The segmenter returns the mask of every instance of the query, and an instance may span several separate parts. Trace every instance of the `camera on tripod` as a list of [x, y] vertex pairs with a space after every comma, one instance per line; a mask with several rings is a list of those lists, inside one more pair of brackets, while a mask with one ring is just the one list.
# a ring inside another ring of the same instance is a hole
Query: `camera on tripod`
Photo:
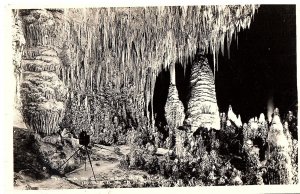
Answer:
[[86, 131], [81, 131], [79, 135], [79, 144], [84, 146], [88, 146], [88, 145], [90, 142], [90, 135], [88, 135]]
[[[88, 146], [90, 142], [90, 135], [88, 135], [86, 131], [81, 131], [79, 135], [79, 144], [81, 145], [66, 161], [57, 169], [61, 169], [61, 167], [67, 163], [77, 152], [83, 149], [85, 150], [85, 154], [87, 154], [89, 162], [91, 166], [94, 178], [97, 183], [93, 168], [90, 155], [88, 149], [89, 147]], [[85, 160], [85, 171], [86, 169], [86, 158]]]

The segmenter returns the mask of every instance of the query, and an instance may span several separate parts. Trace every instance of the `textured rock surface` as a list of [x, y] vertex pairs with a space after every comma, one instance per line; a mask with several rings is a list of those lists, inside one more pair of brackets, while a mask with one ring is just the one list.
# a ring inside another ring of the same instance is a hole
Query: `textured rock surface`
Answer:
[[171, 128], [172, 129], [177, 128], [177, 127], [182, 125], [185, 117], [184, 111], [184, 107], [182, 102], [180, 101], [177, 88], [176, 89], [175, 70], [175, 65], [174, 63], [170, 65], [170, 84], [169, 88], [168, 95], [165, 107], [165, 117], [168, 124]]
[[181, 130], [177, 129], [175, 131], [176, 138], [175, 147], [175, 151], [176, 155], [180, 158], [184, 156], [184, 144], [188, 137], [187, 136], [187, 132], [185, 130]]
[[[22, 79], [21, 68], [22, 52], [23, 54], [24, 47], [26, 43], [22, 27], [22, 21], [20, 17], [19, 16], [17, 11], [13, 11], [13, 15], [12, 36], [12, 46], [13, 56], [12, 58], [14, 67], [15, 79], [16, 80], [15, 85], [16, 90], [15, 91], [15, 110], [15, 115], [19, 116], [21, 107], [20, 88], [20, 80]], [[18, 123], [22, 122], [20, 118], [20, 121], [14, 121], [15, 123], [17, 122]]]
[[59, 170], [60, 165], [67, 159], [78, 149], [79, 145], [77, 140], [73, 138], [65, 137], [62, 139], [59, 135], [52, 136], [48, 136], [43, 138], [37, 134], [21, 128], [14, 127], [14, 140], [13, 144], [14, 160], [14, 172], [23, 173], [35, 179], [40, 179], [49, 177], [51, 173], [52, 174], [59, 173], [59, 171], [65, 172], [69, 172], [77, 167], [80, 163], [80, 152], [73, 157]]
[[82, 150], [78, 152], [72, 157], [69, 160], [65, 165], [64, 162], [79, 148], [79, 144], [78, 139], [70, 138], [63, 138], [57, 135], [48, 136], [43, 138], [38, 135], [35, 135], [35, 142], [34, 146], [37, 151], [40, 161], [46, 168], [50, 173], [56, 173], [69, 172], [79, 167], [81, 160], [81, 156], [84, 154]]
[[165, 107], [165, 114], [166, 120], [168, 124], [170, 127], [175, 128], [182, 125], [185, 117], [184, 111], [184, 107], [182, 103], [179, 98], [177, 89], [175, 85], [170, 84], [169, 89], [169, 91], [166, 104]]
[[62, 65], [60, 59], [57, 55], [56, 51], [50, 48], [44, 47], [38, 47], [25, 50], [24, 58], [21, 63], [23, 80], [22, 78], [20, 90], [22, 103], [22, 114], [24, 118], [24, 121], [28, 128], [43, 134], [49, 135], [58, 131], [58, 125], [63, 117], [67, 90], [63, 82], [59, 78], [58, 74]]
[[190, 82], [191, 86], [190, 97], [188, 104], [187, 111], [187, 117], [191, 123], [191, 130], [194, 131], [199, 127], [204, 127], [209, 129], [212, 128], [219, 130], [220, 128], [220, 119], [219, 114], [216, 97], [214, 78], [211, 68], [209, 66], [207, 58], [205, 56], [201, 55], [199, 60], [195, 61], [192, 66]]
[[278, 115], [274, 115], [270, 129], [268, 133], [268, 137], [267, 140], [270, 146], [270, 149], [280, 148], [283, 151], [288, 151], [288, 140], [284, 133], [282, 124], [279, 116]]
[[280, 119], [278, 110], [277, 108], [277, 112], [275, 108], [270, 130], [269, 130], [267, 139], [269, 146], [269, 156], [270, 162], [268, 165], [270, 170], [268, 171], [274, 171], [278, 173], [279, 181], [273, 183], [282, 184], [292, 184], [293, 172], [290, 154], [292, 151], [290, 147], [289, 146], [289, 141], [288, 137], [284, 134], [284, 129]]

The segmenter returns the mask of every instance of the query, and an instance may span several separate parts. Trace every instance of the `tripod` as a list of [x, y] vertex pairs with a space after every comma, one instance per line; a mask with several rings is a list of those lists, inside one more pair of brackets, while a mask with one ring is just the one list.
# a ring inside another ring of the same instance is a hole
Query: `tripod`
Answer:
[[[97, 182], [96, 179], [93, 168], [90, 156], [88, 151], [88, 147], [89, 141], [90, 143], [89, 137], [86, 133], [85, 131], [83, 132], [81, 132], [80, 135], [79, 144], [80, 142], [81, 147], [80, 147], [65, 161], [58, 169], [58, 170], [70, 160], [78, 151], [82, 149], [85, 150], [86, 155], [87, 154], [89, 161], [93, 174], [95, 181], [96, 182]], [[86, 156], [85, 158], [85, 171], [86, 169]]]

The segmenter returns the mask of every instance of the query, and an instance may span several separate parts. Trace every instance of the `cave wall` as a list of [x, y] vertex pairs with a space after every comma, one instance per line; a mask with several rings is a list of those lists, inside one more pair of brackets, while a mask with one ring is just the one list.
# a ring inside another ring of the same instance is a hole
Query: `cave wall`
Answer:
[[21, 65], [22, 55], [26, 42], [24, 37], [22, 20], [21, 19], [18, 14], [18, 11], [13, 11], [12, 13], [13, 17], [12, 32], [13, 37], [12, 38], [12, 47], [13, 53], [12, 60], [13, 58], [14, 71], [16, 82], [15, 108], [18, 110], [21, 108], [20, 87], [20, 81], [22, 78], [21, 69]]

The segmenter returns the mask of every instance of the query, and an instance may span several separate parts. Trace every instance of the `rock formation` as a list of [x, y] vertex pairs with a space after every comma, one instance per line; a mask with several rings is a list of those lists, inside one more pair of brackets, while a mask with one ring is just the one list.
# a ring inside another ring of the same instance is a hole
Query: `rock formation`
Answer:
[[49, 135], [58, 131], [58, 125], [63, 117], [67, 90], [65, 86], [58, 76], [62, 65], [56, 51], [50, 48], [44, 47], [35, 47], [37, 48], [26, 49], [22, 62], [22, 71], [23, 79], [21, 83], [21, 98], [23, 106], [22, 107], [22, 113], [25, 123], [29, 129], [38, 132], [42, 134]]
[[277, 148], [277, 147], [281, 149], [283, 151], [288, 151], [288, 142], [287, 138], [284, 133], [283, 126], [281, 122], [281, 120], [278, 114], [276, 113], [274, 113], [274, 114], [268, 135], [268, 139], [267, 140], [269, 144], [271, 150]]
[[259, 123], [265, 123], [266, 122], [265, 117], [266, 116], [262, 113], [261, 113], [258, 120]]
[[170, 67], [170, 79], [171, 77], [168, 95], [167, 100], [165, 107], [165, 117], [167, 122], [171, 129], [172, 128], [177, 128], [177, 127], [182, 125], [185, 117], [184, 111], [184, 107], [182, 103], [179, 98], [178, 92], [176, 87], [175, 72], [175, 64], [172, 64]]
[[[277, 108], [274, 110], [274, 114], [269, 132], [268, 133], [267, 141], [269, 145], [268, 152], [270, 162], [269, 165], [269, 172], [277, 172], [274, 178], [278, 177], [280, 179], [272, 183], [279, 184], [291, 184], [293, 176], [292, 171], [292, 167], [290, 153], [291, 151], [289, 147], [289, 143], [288, 139], [284, 133], [283, 125], [282, 124], [279, 115], [279, 111]], [[272, 179], [271, 182], [273, 181]]]
[[[15, 79], [16, 79], [15, 86], [16, 90], [15, 91], [15, 112], [14, 125], [19, 125], [21, 122], [24, 126], [22, 119], [20, 111], [21, 107], [20, 88], [20, 81], [22, 80], [21, 65], [22, 56], [25, 44], [26, 44], [22, 27], [22, 21], [18, 14], [18, 11], [13, 11], [13, 15], [12, 36], [12, 42], [13, 60]], [[18, 121], [16, 121], [16, 118], [18, 118]]]
[[183, 130], [176, 129], [175, 132], [176, 137], [175, 148], [175, 152], [176, 154], [179, 158], [184, 157], [184, 144], [187, 140], [188, 139], [187, 135], [187, 131]]
[[232, 107], [233, 106], [229, 105], [227, 116], [229, 120], [235, 124], [236, 126], [240, 128], [241, 126], [242, 128], [242, 124], [241, 117], [239, 114], [238, 118], [234, 112], [233, 113]]
[[188, 103], [187, 112], [187, 118], [191, 120], [191, 129], [194, 133], [199, 127], [209, 128], [207, 129], [213, 128], [219, 130], [220, 128], [220, 120], [218, 107], [216, 97], [214, 77], [213, 73], [208, 63], [208, 59], [204, 55], [200, 55], [198, 60], [193, 63], [191, 71], [190, 86], [190, 98]]

